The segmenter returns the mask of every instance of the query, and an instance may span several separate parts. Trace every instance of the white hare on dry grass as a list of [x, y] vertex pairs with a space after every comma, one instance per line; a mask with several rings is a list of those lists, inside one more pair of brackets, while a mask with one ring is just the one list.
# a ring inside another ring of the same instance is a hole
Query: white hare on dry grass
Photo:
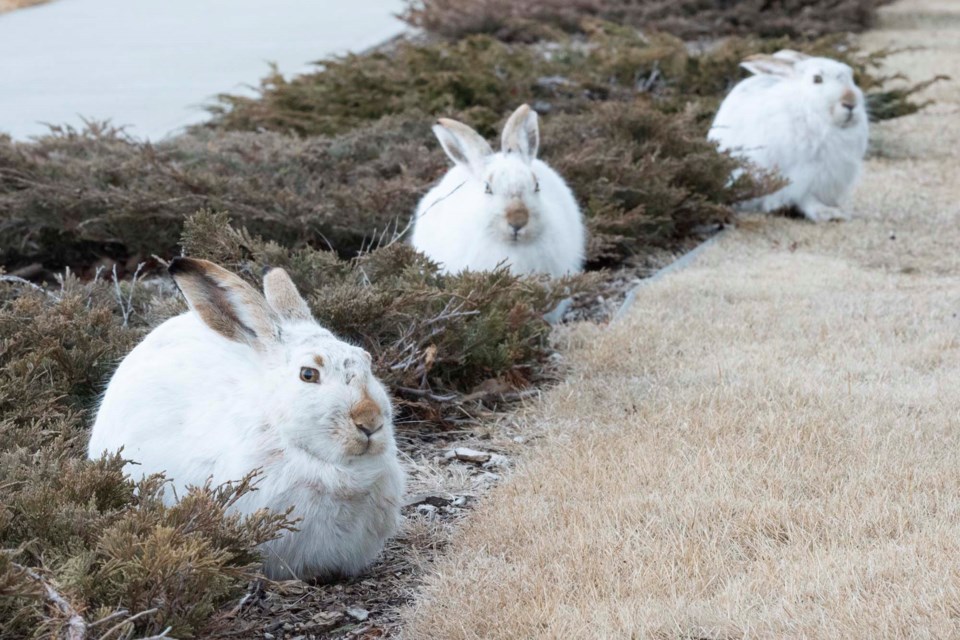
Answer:
[[586, 233], [580, 210], [573, 193], [558, 173], [536, 157], [539, 145], [538, 114], [523, 104], [509, 118], [502, 132], [501, 152], [494, 153], [485, 139], [467, 125], [448, 119], [440, 119], [432, 129], [454, 165], [442, 180], [423, 197], [417, 208], [411, 242], [413, 246], [440, 264], [444, 272], [455, 273], [465, 270], [491, 270], [504, 263], [517, 275], [541, 273], [558, 276], [580, 272], [584, 263]]
[[[264, 275], [264, 296], [234, 274], [204, 260], [177, 258], [169, 268], [191, 310], [158, 326], [123, 360], [110, 382], [100, 405], [88, 450], [91, 458], [123, 447], [123, 455], [138, 464], [126, 466], [130, 474], [166, 473], [181, 496], [187, 485], [203, 485], [210, 477], [215, 484], [238, 479], [257, 468], [263, 469], [257, 490], [244, 495], [232, 509], [248, 514], [262, 507], [281, 512], [292, 506], [300, 528], [264, 545], [264, 571], [271, 578], [306, 578], [358, 573], [373, 561], [398, 526], [405, 479], [397, 458], [389, 396], [372, 372], [368, 353], [342, 341], [317, 324], [286, 272], [277, 268]], [[173, 503], [172, 491], [164, 499]]]
[[763, 170], [777, 173], [789, 182], [776, 192], [745, 204], [743, 208], [769, 211], [794, 206], [812, 221], [850, 218], [842, 208], [860, 173], [868, 141], [868, 120], [863, 93], [855, 84], [851, 67], [834, 60], [809, 56], [790, 50], [784, 50], [772, 55], [758, 55], [747, 58], [741, 65], [755, 75], [740, 82], [722, 103], [709, 132], [709, 138], [717, 142], [720, 149], [729, 151]]

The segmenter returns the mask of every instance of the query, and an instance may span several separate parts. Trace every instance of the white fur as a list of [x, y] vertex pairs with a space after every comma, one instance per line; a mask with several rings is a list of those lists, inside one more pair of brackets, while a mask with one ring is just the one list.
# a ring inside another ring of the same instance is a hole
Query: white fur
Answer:
[[[849, 218], [841, 207], [859, 176], [868, 141], [868, 120], [863, 94], [853, 81], [852, 71], [847, 65], [825, 58], [812, 58], [790, 51], [783, 51], [771, 56], [757, 56], [744, 62], [743, 66], [758, 74], [739, 83], [723, 102], [710, 129], [709, 138], [717, 142], [720, 149], [729, 151], [763, 170], [778, 173], [790, 183], [773, 194], [743, 204], [744, 208], [770, 211], [785, 207], [795, 206], [813, 221]], [[855, 98], [855, 106], [851, 112], [840, 103]], [[823, 79], [821, 83], [814, 82], [815, 75]]]
[[[260, 467], [263, 475], [256, 490], [245, 495], [233, 506], [233, 511], [248, 514], [262, 508], [282, 512], [293, 506], [299, 529], [263, 546], [265, 574], [274, 579], [360, 573], [377, 555], [398, 526], [404, 476], [397, 459], [388, 393], [371, 372], [367, 353], [341, 341], [310, 319], [286, 318], [274, 313], [276, 339], [259, 339], [253, 344], [231, 340], [208, 326], [194, 310], [157, 326], [122, 362], [112, 378], [101, 403], [89, 445], [91, 458], [123, 447], [123, 456], [136, 462], [125, 469], [135, 476], [164, 471], [181, 497], [189, 485], [203, 485], [210, 477], [215, 484], [236, 480]], [[371, 454], [350, 454], [344, 448], [357, 431], [348, 413], [365, 391], [383, 411], [384, 426], [369, 437]], [[300, 367], [315, 367], [321, 371], [321, 384], [301, 381]], [[176, 501], [172, 491], [163, 496], [167, 503]], [[324, 359], [322, 368], [314, 361], [317, 354]]]
[[[444, 272], [455, 273], [465, 270], [491, 270], [505, 262], [514, 274], [546, 274], [557, 276], [581, 272], [584, 263], [586, 231], [575, 197], [561, 176], [545, 163], [535, 158], [539, 136], [535, 112], [523, 105], [511, 118], [504, 130], [504, 143], [501, 152], [493, 153], [480, 136], [461, 123], [443, 120], [433, 129], [455, 164], [438, 184], [427, 193], [418, 205], [411, 242], [413, 246], [440, 264]], [[511, 207], [521, 207], [529, 213], [526, 225], [516, 231], [508, 222], [507, 213]]]

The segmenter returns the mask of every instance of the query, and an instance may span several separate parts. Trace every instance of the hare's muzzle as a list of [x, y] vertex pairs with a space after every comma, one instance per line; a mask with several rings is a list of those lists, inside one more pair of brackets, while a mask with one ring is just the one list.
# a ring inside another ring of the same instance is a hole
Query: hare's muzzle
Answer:
[[841, 95], [841, 104], [847, 111], [852, 112], [856, 108], [858, 104], [858, 100], [856, 95], [852, 89], [848, 89]]
[[365, 391], [359, 402], [353, 405], [350, 412], [350, 416], [356, 428], [368, 438], [382, 428], [384, 423], [384, 419], [380, 408]]
[[506, 208], [506, 219], [509, 225], [513, 230], [515, 234], [527, 225], [529, 218], [529, 211], [523, 203], [519, 202], [513, 202]]

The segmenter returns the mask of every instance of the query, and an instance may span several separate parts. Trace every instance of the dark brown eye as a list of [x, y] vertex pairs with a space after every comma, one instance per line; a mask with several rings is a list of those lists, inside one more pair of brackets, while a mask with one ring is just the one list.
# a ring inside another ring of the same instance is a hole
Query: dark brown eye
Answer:
[[823, 76], [819, 74], [818, 74], [813, 77], [813, 82], [816, 84], [822, 84], [823, 82]]
[[493, 195], [492, 188], [489, 182], [485, 182], [485, 193], [489, 195]]
[[302, 367], [300, 371], [300, 379], [305, 382], [312, 383], [318, 383], [320, 380], [320, 375], [319, 371], [315, 368], [309, 367]]
[[540, 185], [539, 181], [535, 179], [535, 187], [534, 191], [535, 193], [539, 193], [540, 191]]

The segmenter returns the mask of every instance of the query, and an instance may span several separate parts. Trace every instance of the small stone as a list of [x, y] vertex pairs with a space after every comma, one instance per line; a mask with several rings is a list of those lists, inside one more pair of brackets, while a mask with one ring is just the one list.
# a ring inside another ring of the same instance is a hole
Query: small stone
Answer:
[[416, 507], [417, 512], [425, 516], [432, 516], [437, 512], [437, 507], [429, 504], [421, 504]]
[[457, 507], [462, 507], [466, 506], [467, 500], [466, 496], [458, 496], [451, 502], [452, 506]]
[[311, 622], [317, 625], [330, 625], [342, 618], [343, 614], [335, 611], [325, 611], [323, 612], [318, 612], [311, 617]]
[[491, 459], [491, 453], [480, 451], [463, 447], [459, 447], [446, 452], [444, 456], [447, 460], [454, 459], [467, 462], [479, 463], [481, 464], [487, 462]]
[[514, 443], [521, 444], [525, 444], [526, 442], [526, 438], [522, 436], [516, 436], [512, 439]]
[[369, 611], [362, 608], [350, 608], [346, 610], [347, 615], [356, 620], [362, 622], [368, 619], [369, 615]]
[[424, 504], [428, 504], [437, 507], [441, 507], [449, 505], [451, 501], [450, 499], [437, 494], [425, 493], [413, 495], [405, 501], [405, 506], [418, 506]]
[[508, 461], [507, 457], [502, 455], [496, 454], [491, 454], [489, 460], [481, 465], [485, 468], [491, 468], [505, 466]]
[[263, 636], [265, 640], [274, 640], [275, 636], [268, 632], [264, 632]]

